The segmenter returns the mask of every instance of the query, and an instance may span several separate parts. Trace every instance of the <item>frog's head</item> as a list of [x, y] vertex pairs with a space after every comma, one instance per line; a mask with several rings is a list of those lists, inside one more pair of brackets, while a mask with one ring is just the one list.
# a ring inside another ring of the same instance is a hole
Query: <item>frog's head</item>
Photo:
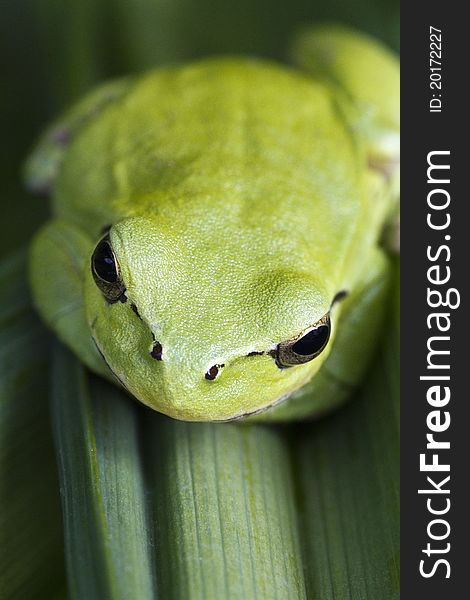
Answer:
[[238, 418], [261, 411], [281, 401], [312, 378], [329, 354], [331, 295], [308, 273], [296, 270], [283, 263], [274, 246], [255, 233], [253, 238], [238, 238], [232, 231], [222, 240], [220, 232], [205, 235], [161, 218], [157, 224], [154, 220], [134, 217], [115, 224], [96, 246], [86, 284], [87, 317], [95, 343], [112, 372], [137, 399], [158, 411], [179, 419], [198, 421], [224, 421]]

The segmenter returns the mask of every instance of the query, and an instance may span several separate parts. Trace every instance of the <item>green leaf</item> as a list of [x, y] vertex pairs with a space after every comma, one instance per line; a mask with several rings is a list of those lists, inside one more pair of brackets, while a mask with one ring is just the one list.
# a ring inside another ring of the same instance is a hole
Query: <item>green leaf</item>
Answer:
[[306, 598], [288, 449], [282, 430], [260, 425], [208, 424], [191, 424], [147, 416], [147, 455], [151, 462], [151, 484], [156, 497], [154, 506], [157, 524], [157, 548], [161, 548], [158, 566], [162, 597], [170, 599], [261, 599]]
[[80, 364], [68, 351], [61, 347], [56, 349], [54, 357], [52, 411], [61, 485], [65, 527], [66, 555], [70, 597], [82, 599], [150, 599], [155, 597], [153, 569], [154, 558], [151, 528], [147, 513], [146, 494], [140, 448], [140, 439], [135, 406], [120, 391], [101, 381], [91, 378]]
[[49, 339], [44, 329], [32, 312], [25, 276], [25, 254], [20, 253], [0, 263], [0, 598], [7, 600], [26, 600], [56, 597], [65, 586], [64, 575], [61, 517], [56, 469], [49, 423], [48, 400], [48, 355]]

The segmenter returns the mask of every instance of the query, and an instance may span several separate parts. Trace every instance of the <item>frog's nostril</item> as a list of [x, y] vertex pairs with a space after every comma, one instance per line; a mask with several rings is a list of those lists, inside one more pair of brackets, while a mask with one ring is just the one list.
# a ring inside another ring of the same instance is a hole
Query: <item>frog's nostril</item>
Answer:
[[217, 375], [219, 374], [219, 370], [224, 367], [224, 364], [221, 364], [217, 365], [213, 365], [205, 374], [205, 378], [208, 380], [212, 380], [216, 379]]
[[150, 353], [152, 357], [153, 358], [157, 360], [161, 361], [163, 357], [163, 349], [162, 345], [158, 342], [155, 342]]

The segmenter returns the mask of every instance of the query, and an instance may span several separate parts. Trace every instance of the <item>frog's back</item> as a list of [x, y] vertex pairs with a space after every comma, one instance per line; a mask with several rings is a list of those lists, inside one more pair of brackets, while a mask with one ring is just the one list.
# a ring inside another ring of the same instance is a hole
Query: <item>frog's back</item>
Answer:
[[56, 186], [55, 209], [59, 216], [73, 221], [96, 236], [101, 227], [127, 217], [156, 215], [201, 238], [205, 235], [243, 240], [247, 247], [259, 246], [265, 254], [273, 239], [283, 246], [283, 255], [293, 253], [298, 264], [302, 259], [322, 265], [335, 263], [341, 265], [361, 219], [366, 218], [367, 204], [362, 188], [365, 155], [352, 135], [330, 90], [295, 71], [262, 61], [235, 59], [210, 59], [184, 67], [160, 69], [136, 80], [119, 100], [108, 106], [99, 118], [90, 121], [74, 139], [65, 157]]

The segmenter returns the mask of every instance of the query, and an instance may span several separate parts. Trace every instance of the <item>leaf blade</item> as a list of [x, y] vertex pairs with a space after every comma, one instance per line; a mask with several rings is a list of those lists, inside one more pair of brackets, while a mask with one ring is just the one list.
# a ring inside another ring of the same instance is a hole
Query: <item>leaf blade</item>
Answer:
[[161, 540], [167, 540], [166, 555], [161, 555], [159, 569], [164, 597], [172, 598], [238, 598], [269, 599], [290, 597], [305, 598], [305, 591], [287, 445], [282, 433], [274, 428], [260, 425], [198, 424], [175, 422], [165, 419], [154, 419], [150, 429], [160, 437], [161, 445], [155, 451], [167, 459], [160, 463], [153, 459], [156, 496], [156, 515], [163, 514], [162, 509], [166, 508], [165, 519], [156, 519]]
[[58, 457], [65, 521], [66, 551], [71, 598], [155, 598], [155, 587], [152, 564], [152, 547], [151, 530], [148, 522], [135, 408], [119, 390], [87, 376], [82, 366], [62, 347], [57, 347], [54, 356], [54, 387], [52, 397], [53, 426]]
[[30, 600], [34, 589], [34, 598], [51, 598], [60, 594], [66, 585], [62, 554], [63, 549], [61, 515], [55, 462], [49, 422], [48, 399], [48, 355], [49, 339], [45, 330], [32, 312], [25, 274], [25, 252], [20, 252], [0, 262], [0, 597], [12, 600]]

